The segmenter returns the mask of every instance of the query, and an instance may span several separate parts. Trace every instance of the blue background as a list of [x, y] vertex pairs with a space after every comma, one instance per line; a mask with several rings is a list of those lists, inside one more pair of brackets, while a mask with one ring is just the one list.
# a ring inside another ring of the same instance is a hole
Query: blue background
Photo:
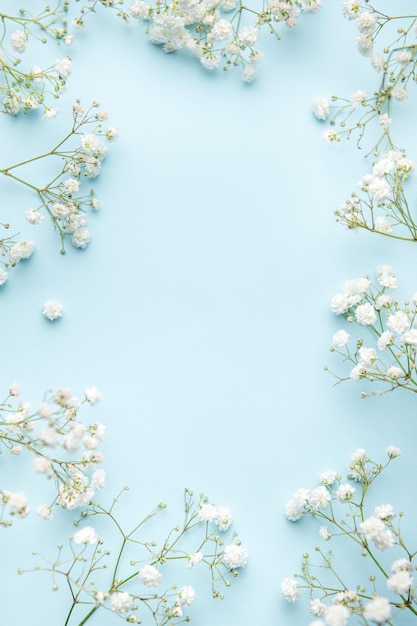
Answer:
[[[322, 365], [341, 366], [328, 351], [333, 333], [344, 324], [329, 312], [329, 301], [347, 279], [369, 274], [382, 262], [395, 266], [404, 300], [417, 290], [414, 246], [362, 233], [350, 234], [334, 221], [333, 215], [371, 166], [352, 142], [332, 147], [321, 142], [323, 127], [310, 113], [312, 98], [335, 92], [346, 95], [361, 87], [370, 93], [380, 81], [355, 48], [355, 27], [342, 19], [339, 3], [327, 3], [319, 14], [303, 16], [295, 31], [285, 30], [279, 43], [265, 32], [260, 45], [265, 55], [257, 81], [244, 85], [238, 73], [209, 73], [184, 54], [166, 55], [148, 42], [138, 23], [124, 24], [108, 11], [100, 10], [79, 33], [71, 50], [73, 72], [57, 118], [45, 123], [36, 115], [15, 119], [2, 117], [1, 167], [51, 146], [68, 125], [70, 104], [79, 96], [85, 104], [99, 99], [120, 133], [94, 186], [103, 208], [88, 219], [93, 240], [84, 252], [68, 248], [66, 256], [59, 255], [59, 242], [49, 225], [31, 226], [20, 215], [35, 201], [29, 193], [2, 179], [2, 215], [38, 247], [30, 261], [20, 263], [0, 291], [2, 328], [2, 377], [4, 392], [14, 380], [23, 385], [23, 398], [36, 405], [46, 390], [68, 385], [81, 397], [85, 388], [96, 384], [105, 398], [99, 408], [87, 414], [107, 424], [108, 434], [104, 446], [108, 483], [102, 497], [108, 501], [128, 483], [120, 515], [130, 526], [162, 499], [170, 505], [163, 517], [174, 525], [181, 510], [183, 488], [187, 486], [232, 510], [234, 525], [251, 559], [222, 602], [211, 600], [209, 585], [201, 585], [190, 613], [194, 625], [306, 624], [311, 620], [303, 607], [290, 607], [280, 597], [280, 580], [298, 570], [302, 553], [318, 542], [314, 520], [293, 526], [283, 518], [283, 507], [298, 487], [314, 487], [322, 470], [332, 468], [344, 473], [349, 454], [360, 446], [382, 461], [388, 444], [400, 445], [403, 455], [381, 481], [381, 503], [389, 501], [410, 515], [416, 513], [415, 498], [409, 496], [416, 476], [415, 401], [411, 394], [397, 393], [362, 401], [360, 382], [336, 386]], [[31, 517], [1, 532], [2, 623], [63, 624], [69, 606], [65, 587], [53, 595], [46, 574], [15, 576], [17, 567], [33, 567], [32, 549], [52, 555], [54, 546], [72, 532], [68, 516], [56, 512], [52, 525]], [[16, 459], [2, 459], [5, 489], [26, 491], [35, 502], [42, 481]], [[410, 127], [412, 101], [397, 104], [397, 135], [410, 148], [416, 134]], [[64, 316], [51, 324], [40, 313], [47, 299], [63, 302]], [[90, 623], [104, 625], [116, 619], [100, 612]], [[52, 44], [38, 54], [53, 55]]]

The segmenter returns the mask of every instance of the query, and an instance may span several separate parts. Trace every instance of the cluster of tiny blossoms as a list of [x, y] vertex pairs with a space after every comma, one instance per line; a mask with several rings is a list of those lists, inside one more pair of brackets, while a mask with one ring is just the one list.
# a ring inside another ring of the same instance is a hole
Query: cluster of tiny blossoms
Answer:
[[[101, 394], [96, 387], [87, 388], [84, 393], [84, 399], [80, 402], [67, 387], [61, 389], [47, 401], [42, 401], [36, 409], [32, 408], [31, 404], [19, 399], [21, 392], [20, 385], [15, 383], [11, 386], [6, 398], [0, 405], [0, 451], [30, 459], [33, 472], [46, 476], [54, 484], [55, 490], [48, 505], [42, 504], [37, 507], [37, 513], [43, 519], [47, 520], [51, 518], [53, 505], [57, 504], [68, 510], [87, 505], [95, 494], [96, 490], [102, 488], [105, 482], [105, 471], [98, 466], [105, 460], [98, 447], [105, 434], [105, 427], [99, 422], [88, 424], [80, 420], [78, 415], [82, 405], [87, 404], [95, 406], [101, 401]], [[10, 526], [13, 516], [21, 518], [26, 517], [30, 510], [25, 494], [1, 490], [1, 506], [0, 526]]]
[[[134, 0], [130, 6], [129, 13], [134, 19], [147, 21], [147, 31], [149, 39], [154, 44], [163, 46], [164, 52], [171, 52], [181, 49], [185, 49], [198, 58], [204, 68], [211, 70], [220, 67], [227, 71], [230, 67], [243, 67], [242, 79], [247, 82], [253, 81], [257, 74], [262, 55], [258, 47], [261, 29], [264, 26], [279, 38], [276, 28], [277, 23], [283, 23], [290, 28], [295, 27], [301, 13], [314, 13], [320, 9], [323, 0], [264, 0], [261, 10], [246, 6], [236, 0], [156, 0], [153, 4], [143, 0]], [[254, 16], [254, 20], [248, 25], [242, 25], [243, 14]]]
[[65, 89], [66, 82], [71, 73], [72, 67], [71, 60], [67, 55], [55, 59], [50, 66], [42, 68], [38, 65], [32, 63], [29, 68], [25, 62], [29, 53], [27, 49], [32, 38], [45, 43], [50, 40], [70, 46], [73, 40], [73, 36], [69, 34], [67, 28], [66, 15], [68, 8], [68, 2], [60, 0], [54, 9], [47, 7], [37, 16], [21, 8], [17, 15], [1, 14], [2, 26], [2, 35], [0, 41], [0, 84], [1, 104], [3, 112], [13, 115], [42, 107], [45, 119], [54, 118], [58, 111], [49, 104], [48, 97], [58, 98]]
[[397, 150], [390, 150], [385, 153], [373, 164], [372, 173], [366, 175], [357, 183], [363, 195], [353, 192], [351, 196], [335, 214], [338, 221], [345, 225], [350, 229], [355, 230], [360, 228], [394, 238], [417, 241], [417, 227], [404, 190], [404, 184], [415, 167], [414, 162], [407, 158], [404, 153]]
[[[379, 75], [377, 88], [373, 88], [369, 94], [363, 89], [354, 90], [347, 98], [333, 94], [331, 98], [323, 97], [316, 98], [313, 105], [313, 113], [320, 120], [330, 119], [331, 128], [325, 131], [324, 138], [327, 142], [337, 143], [344, 137], [349, 138], [353, 132], [359, 134], [358, 145], [369, 123], [376, 123], [380, 130], [380, 136], [375, 145], [374, 152], [378, 156], [378, 146], [384, 140], [389, 148], [394, 146], [390, 133], [392, 101], [400, 102], [409, 98], [408, 84], [417, 80], [417, 15], [401, 15], [389, 16], [373, 6], [368, 1], [347, 0], [342, 6], [344, 16], [355, 23], [358, 33], [356, 39], [359, 53], [371, 59], [372, 66]], [[382, 38], [380, 51], [375, 51], [375, 42]]]
[[[312, 490], [299, 489], [287, 505], [285, 513], [289, 521], [296, 521], [307, 514], [326, 522], [320, 527], [319, 534], [322, 541], [330, 543], [333, 536], [341, 536], [359, 549], [360, 558], [370, 556], [372, 573], [369, 577], [369, 587], [360, 584], [353, 588], [344, 583], [345, 574], [335, 569], [331, 552], [326, 555], [320, 547], [315, 548], [323, 562], [311, 564], [308, 553], [303, 556], [301, 573], [294, 578], [284, 578], [281, 587], [283, 597], [289, 602], [295, 602], [301, 597], [303, 588], [308, 590], [310, 599], [310, 611], [314, 619], [309, 626], [345, 626], [357, 615], [366, 623], [382, 625], [390, 622], [398, 611], [405, 610], [417, 615], [413, 574], [415, 550], [408, 551], [400, 531], [400, 524], [394, 521], [403, 515], [396, 512], [392, 504], [386, 503], [375, 506], [370, 514], [366, 515], [366, 496], [372, 483], [378, 478], [391, 461], [402, 454], [397, 446], [389, 446], [386, 450], [388, 459], [384, 464], [376, 463], [368, 457], [364, 449], [358, 449], [350, 456], [347, 479], [343, 482], [341, 476], [332, 470], [324, 471], [320, 478], [320, 485]], [[388, 571], [385, 562], [381, 565], [379, 553], [383, 551], [395, 551]], [[314, 573], [318, 566], [321, 572], [320, 578]]]
[[[397, 286], [397, 280], [390, 265], [384, 265], [377, 268], [376, 277], [376, 284], [372, 284], [368, 276], [347, 281], [342, 292], [336, 294], [331, 301], [331, 311], [338, 315], [343, 315], [350, 325], [354, 325], [358, 333], [361, 326], [368, 329], [368, 338], [359, 338], [355, 341], [350, 341], [350, 334], [343, 328], [334, 333], [331, 351], [341, 356], [343, 360], [353, 366], [347, 377], [336, 376], [339, 381], [367, 379], [372, 382], [385, 383], [386, 391], [401, 388], [417, 392], [416, 362], [417, 348], [417, 328], [416, 324], [417, 306], [417, 293], [401, 307], [393, 294]], [[385, 392], [379, 389], [376, 393], [380, 394]]]
[[[54, 588], [58, 588], [56, 578], [60, 573], [64, 576], [71, 591], [72, 603], [67, 618], [67, 622], [80, 605], [85, 614], [81, 623], [85, 624], [98, 610], [106, 609], [123, 618], [127, 623], [142, 623], [145, 612], [150, 611], [155, 624], [162, 626], [190, 620], [185, 613], [193, 602], [196, 594], [194, 587], [188, 584], [191, 568], [205, 567], [209, 570], [213, 598], [224, 598], [217, 590], [217, 584], [220, 580], [226, 587], [230, 586], [229, 576], [237, 576], [237, 570], [246, 564], [248, 556], [234, 532], [230, 543], [225, 543], [218, 533], [226, 534], [232, 522], [230, 509], [209, 504], [202, 494], [195, 503], [192, 491], [186, 489], [184, 500], [184, 521], [170, 530], [162, 542], [143, 540], [138, 534], [144, 532], [144, 526], [160, 511], [167, 507], [162, 502], [129, 532], [123, 531], [114, 511], [118, 498], [114, 500], [109, 510], [94, 502], [82, 514], [77, 526], [82, 524], [81, 528], [69, 537], [69, 548], [74, 562], [68, 569], [68, 558], [63, 553], [63, 545], [58, 546], [58, 556], [53, 564], [48, 558], [45, 567], [37, 566], [35, 570], [46, 570], [52, 574]], [[103, 549], [104, 544], [93, 525], [85, 525], [86, 521], [102, 516], [115, 527], [120, 536], [120, 549], [111, 560], [109, 551]], [[174, 563], [176, 563], [175, 578], [181, 583], [172, 585], [165, 581], [164, 564], [171, 563], [167, 577], [172, 580]], [[99, 589], [93, 577], [99, 568], [106, 572], [107, 583], [102, 576]], [[65, 560], [67, 565], [64, 573], [60, 566]]]
[[[102, 163], [108, 152], [107, 144], [115, 140], [119, 134], [113, 126], [102, 127], [109, 117], [96, 101], [86, 110], [77, 99], [72, 108], [72, 125], [65, 137], [55, 144], [49, 152], [0, 169], [0, 173], [15, 181], [32, 189], [36, 194], [37, 204], [23, 211], [27, 221], [33, 225], [40, 225], [45, 217], [49, 217], [61, 240], [61, 253], [65, 252], [64, 243], [68, 238], [76, 248], [84, 249], [92, 238], [87, 227], [87, 209], [91, 208], [97, 210], [100, 206], [93, 189], [83, 192], [83, 180], [96, 178], [101, 172]], [[4, 284], [8, 277], [7, 268], [15, 266], [20, 260], [29, 258], [34, 251], [34, 242], [25, 240], [17, 241], [15, 235], [0, 239], [0, 251], [3, 267], [0, 272], [0, 285]], [[43, 159], [54, 158], [55, 163], [59, 156], [60, 168], [49, 182], [38, 186], [16, 174], [21, 166]], [[9, 224], [3, 224], [3, 228], [10, 229]]]

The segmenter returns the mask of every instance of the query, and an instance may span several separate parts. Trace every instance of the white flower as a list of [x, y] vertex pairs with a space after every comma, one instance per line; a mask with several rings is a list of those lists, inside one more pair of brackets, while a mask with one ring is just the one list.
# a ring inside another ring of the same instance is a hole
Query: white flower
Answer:
[[349, 98], [350, 102], [355, 108], [362, 104], [366, 99], [366, 94], [364, 91], [359, 89], [352, 93]]
[[362, 9], [361, 4], [358, 0], [348, 0], [342, 4], [342, 12], [344, 17], [350, 20], [355, 19], [360, 13]]
[[409, 572], [413, 571], [413, 566], [411, 562], [405, 558], [401, 558], [399, 559], [398, 559], [392, 563], [391, 568], [392, 573], [396, 573], [400, 571], [404, 571]]
[[192, 603], [195, 597], [195, 591], [193, 587], [189, 586], [183, 586], [178, 593], [178, 602], [180, 606], [190, 606]]
[[382, 520], [390, 519], [396, 516], [396, 514], [392, 505], [390, 504], [386, 504], [384, 505], [379, 505], [375, 507], [373, 515], [378, 518]]
[[150, 14], [151, 5], [147, 3], [142, 0], [136, 0], [130, 5], [129, 9], [130, 13], [134, 18], [139, 19], [148, 19]]
[[344, 293], [340, 293], [333, 296], [330, 305], [331, 311], [339, 315], [344, 313], [348, 311], [350, 305], [348, 296]]
[[394, 365], [391, 365], [386, 371], [386, 375], [390, 378], [396, 380], [401, 377], [405, 377], [405, 373], [401, 368]]
[[328, 626], [346, 626], [348, 618], [350, 614], [350, 610], [345, 606], [341, 604], [336, 604], [327, 608], [325, 615], [325, 624]]
[[325, 486], [322, 485], [312, 490], [309, 502], [312, 508], [316, 510], [323, 510], [327, 507], [331, 500], [331, 495]]
[[319, 536], [325, 541], [326, 541], [330, 540], [332, 535], [331, 534], [327, 527], [328, 526], [322, 525], [319, 530]]
[[404, 333], [401, 337], [401, 341], [406, 344], [416, 346], [417, 344], [417, 329], [412, 329]]
[[16, 31], [11, 34], [10, 38], [10, 42], [13, 48], [18, 52], [23, 53], [25, 50], [27, 46], [27, 38], [24, 32], [22, 31]]
[[387, 529], [383, 521], [375, 516], [371, 516], [359, 525], [366, 539], [373, 541], [376, 547], [382, 551], [393, 546], [395, 539], [391, 531]]
[[301, 7], [304, 12], [309, 13], [314, 13], [318, 11], [322, 6], [322, 0], [301, 0]]
[[6, 282], [8, 278], [8, 273], [2, 268], [0, 268], [0, 286], [4, 285]]
[[384, 308], [390, 308], [394, 303], [394, 299], [391, 294], [384, 293], [379, 295], [378, 295], [375, 301], [375, 309], [379, 311], [380, 310]]
[[248, 558], [248, 554], [245, 549], [241, 546], [236, 544], [231, 544], [224, 547], [223, 563], [230, 569], [234, 569], [245, 566]]
[[370, 303], [366, 303], [358, 306], [355, 313], [356, 320], [363, 325], [372, 325], [376, 321], [377, 317], [374, 307]]
[[48, 320], [53, 321], [61, 317], [62, 317], [62, 313], [63, 309], [62, 305], [58, 302], [54, 301], [47, 301], [44, 305], [42, 313]]
[[24, 215], [28, 222], [32, 224], [40, 224], [43, 220], [44, 218], [40, 212], [39, 209], [30, 208], [26, 210], [25, 209]]
[[68, 56], [64, 58], [60, 58], [56, 60], [55, 65], [55, 70], [60, 78], [64, 80], [68, 78], [71, 73], [72, 69], [72, 65], [71, 60]]
[[100, 391], [94, 386], [85, 389], [84, 392], [86, 400], [91, 404], [89, 405], [95, 406], [99, 404], [102, 399], [102, 395]]
[[390, 619], [391, 615], [391, 610], [389, 602], [386, 598], [381, 597], [377, 597], [372, 600], [365, 606], [364, 615], [365, 619], [367, 619], [377, 624], [384, 624]]
[[387, 587], [395, 593], [399, 594], [403, 594], [409, 590], [413, 583], [413, 578], [408, 571], [400, 570], [395, 573], [387, 579]]
[[160, 584], [162, 576], [158, 569], [152, 565], [147, 564], [139, 570], [139, 577], [142, 583], [147, 586], [152, 587], [158, 586]]
[[219, 19], [214, 25], [210, 33], [210, 40], [223, 41], [229, 39], [233, 32], [233, 28], [230, 22], [224, 19]]
[[301, 591], [296, 580], [288, 578], [285, 578], [281, 584], [281, 592], [285, 600], [289, 602], [297, 602], [301, 595]]
[[310, 605], [309, 609], [312, 614], [317, 617], [321, 617], [326, 614], [325, 613], [328, 607], [319, 599], [317, 598], [310, 601]]
[[363, 346], [359, 349], [358, 354], [360, 359], [360, 363], [366, 368], [371, 368], [373, 363], [377, 360], [376, 353], [374, 349]]
[[335, 482], [336, 478], [337, 475], [335, 471], [331, 470], [327, 470], [320, 475], [320, 480], [322, 484], [327, 485], [331, 485]]
[[90, 526], [86, 526], [75, 533], [73, 537], [73, 541], [77, 544], [94, 544], [98, 542], [98, 537], [94, 528]]
[[334, 144], [339, 143], [341, 139], [337, 132], [336, 132], [332, 130], [328, 129], [322, 134], [323, 140], [327, 143]]
[[198, 513], [200, 521], [213, 521], [216, 519], [217, 515], [217, 508], [215, 505], [211, 504], [203, 504], [199, 509]]
[[330, 111], [330, 107], [328, 98], [324, 97], [318, 97], [314, 99], [313, 104], [312, 111], [316, 118], [320, 120], [326, 120], [328, 117]]
[[227, 530], [230, 526], [232, 522], [232, 516], [231, 512], [228, 508], [224, 507], [219, 507], [217, 510], [216, 516], [214, 520], [216, 524], [219, 528], [219, 530], [223, 531]]
[[392, 232], [392, 227], [391, 223], [387, 218], [383, 216], [380, 216], [375, 219], [374, 226], [375, 230], [382, 233], [388, 234]]
[[23, 259], [28, 259], [32, 254], [34, 250], [34, 246], [33, 242], [28, 241], [24, 241], [15, 244], [9, 248], [8, 253], [8, 257], [11, 263], [15, 264]]
[[118, 615], [122, 615], [130, 611], [133, 605], [133, 597], [129, 593], [125, 592], [113, 592], [110, 598], [110, 609]]
[[12, 396], [19, 396], [21, 393], [21, 386], [17, 383], [12, 383], [10, 386], [9, 390], [9, 394]]
[[80, 183], [77, 179], [71, 178], [64, 180], [64, 185], [67, 192], [72, 194], [78, 192], [80, 187]]
[[403, 49], [398, 52], [395, 58], [396, 58], [397, 62], [401, 64], [402, 65], [406, 65], [412, 60], [413, 56], [410, 50], [408, 49]]
[[358, 29], [361, 33], [370, 33], [375, 27], [376, 23], [376, 19], [372, 13], [363, 11], [359, 15], [355, 21], [356, 25]]
[[247, 46], [253, 46], [257, 42], [258, 36], [258, 32], [256, 28], [250, 27], [244, 27], [239, 31], [238, 36], [242, 45]]
[[389, 114], [383, 113], [385, 114], [381, 114], [378, 119], [378, 123], [384, 128], [388, 128], [388, 126], [392, 123], [392, 119], [387, 115]]
[[401, 311], [397, 311], [396, 313], [389, 315], [386, 326], [394, 332], [400, 334], [404, 332], [410, 325], [410, 321], [407, 314]]
[[392, 93], [392, 97], [399, 101], [403, 101], [407, 99], [408, 99], [408, 90], [404, 87], [400, 85], [397, 85], [393, 88]]
[[341, 329], [334, 334], [332, 342], [333, 346], [338, 348], [346, 346], [348, 344], [350, 336], [345, 330]]
[[364, 56], [367, 57], [372, 55], [373, 47], [373, 39], [371, 35], [367, 34], [361, 34], [356, 37], [358, 51]]
[[102, 489], [105, 485], [106, 473], [104, 469], [96, 469], [91, 476], [90, 485], [94, 490], [98, 489]]
[[401, 455], [401, 451], [399, 447], [392, 445], [391, 445], [386, 448], [386, 451], [389, 457], [392, 459], [396, 458]]
[[76, 230], [72, 235], [71, 240], [74, 246], [78, 248], [84, 249], [90, 241], [91, 238], [89, 230], [87, 228], [81, 227]]
[[258, 64], [256, 63], [251, 63], [246, 65], [243, 71], [242, 76], [242, 80], [248, 83], [250, 83], [255, 79], [258, 74], [258, 69], [259, 71]]
[[336, 495], [337, 499], [340, 503], [344, 503], [350, 501], [354, 496], [356, 491], [354, 487], [349, 484], [341, 484], [336, 491]]
[[39, 505], [36, 510], [37, 515], [41, 518], [41, 519], [46, 521], [51, 519], [52, 517], [52, 513], [50, 508], [46, 505]]
[[202, 561], [203, 557], [203, 553], [201, 551], [197, 551], [197, 552], [189, 554], [188, 556], [187, 565], [188, 569], [193, 567]]
[[39, 456], [38, 456], [33, 459], [32, 464], [33, 470], [38, 473], [47, 473], [51, 467], [51, 463], [49, 459], [45, 457]]

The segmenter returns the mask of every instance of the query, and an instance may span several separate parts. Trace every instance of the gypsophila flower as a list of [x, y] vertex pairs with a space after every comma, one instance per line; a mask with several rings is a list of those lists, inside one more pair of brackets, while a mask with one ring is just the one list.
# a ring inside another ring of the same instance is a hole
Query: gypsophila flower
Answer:
[[193, 567], [202, 561], [203, 557], [203, 554], [200, 550], [196, 552], [188, 555], [187, 565], [188, 569]]
[[190, 606], [194, 600], [195, 596], [195, 591], [193, 587], [189, 586], [183, 586], [179, 591], [177, 596], [178, 602], [180, 606]]
[[93, 544], [97, 543], [98, 539], [96, 532], [94, 528], [89, 526], [86, 526], [78, 531], [74, 534], [73, 539], [74, 543], [79, 544]]
[[129, 593], [125, 592], [115, 592], [111, 594], [110, 601], [110, 608], [115, 614], [120, 615], [124, 615], [132, 609], [133, 603], [133, 597]]
[[356, 310], [355, 315], [356, 319], [360, 324], [365, 325], [372, 325], [376, 321], [377, 317], [375, 310], [372, 304], [368, 303], [364, 303], [366, 304], [359, 305]]
[[49, 521], [52, 517], [52, 513], [50, 508], [46, 505], [39, 505], [36, 510], [37, 515], [43, 520], [45, 521]]
[[390, 519], [396, 516], [396, 514], [392, 505], [391, 504], [388, 504], [384, 505], [379, 505], [374, 509], [374, 513], [373, 515], [378, 518], [384, 520]]
[[301, 595], [301, 591], [296, 580], [288, 578], [285, 578], [281, 584], [281, 592], [285, 600], [289, 602], [294, 602], [298, 601]]
[[102, 399], [102, 395], [100, 391], [94, 386], [91, 387], [84, 390], [86, 400], [93, 406], [97, 406], [100, 402]]
[[387, 580], [387, 585], [388, 589], [394, 593], [399, 594], [403, 594], [407, 592], [413, 584], [413, 578], [408, 571], [402, 570], [396, 572], [390, 576]]
[[335, 482], [337, 475], [336, 471], [331, 470], [327, 470], [327, 471], [321, 473], [320, 478], [320, 482], [325, 485], [331, 485]]
[[391, 445], [387, 447], [386, 451], [389, 457], [392, 459], [396, 458], [401, 455], [401, 450], [397, 446]]
[[364, 615], [365, 619], [367, 619], [377, 624], [384, 624], [390, 619], [391, 615], [391, 608], [389, 602], [386, 598], [382, 597], [376, 597], [367, 604], [365, 606]]
[[230, 569], [234, 569], [242, 567], [246, 565], [248, 557], [248, 553], [246, 551], [242, 546], [235, 544], [231, 544], [224, 547], [223, 563]]
[[0, 286], [4, 285], [6, 282], [8, 278], [8, 273], [2, 268], [0, 268]]
[[34, 224], [41, 224], [44, 218], [38, 209], [28, 208], [24, 213], [25, 217], [29, 223]]
[[227, 530], [230, 526], [232, 522], [232, 515], [229, 509], [225, 507], [218, 507], [214, 520], [216, 524], [219, 528], [219, 530], [223, 531]]
[[326, 541], [330, 540], [332, 535], [331, 534], [327, 526], [324, 525], [320, 527], [319, 532], [319, 536], [325, 541]]
[[161, 581], [162, 576], [158, 569], [152, 565], [147, 564], [139, 570], [139, 577], [142, 583], [147, 586], [151, 587], [155, 587], [159, 585]]
[[204, 504], [200, 507], [199, 512], [199, 519], [202, 521], [213, 521], [216, 519], [217, 515], [217, 508], [215, 505], [209, 504]]
[[362, 90], [357, 90], [351, 94], [349, 98], [350, 101], [353, 106], [356, 107], [364, 103], [366, 99], [366, 93]]
[[348, 501], [352, 500], [355, 495], [356, 491], [354, 487], [352, 485], [348, 484], [341, 484], [336, 491], [336, 496], [338, 501], [341, 503], [350, 502]]
[[340, 604], [336, 604], [327, 608], [325, 615], [325, 622], [326, 626], [346, 626], [350, 613], [349, 609], [345, 606]]
[[320, 120], [325, 120], [328, 118], [330, 110], [330, 106], [328, 98], [322, 97], [318, 97], [314, 99], [313, 104], [312, 111], [316, 118]]
[[62, 317], [63, 307], [59, 302], [53, 301], [47, 301], [44, 305], [42, 313], [48, 320], [53, 321]]
[[343, 329], [341, 329], [334, 334], [333, 338], [332, 343], [334, 347], [343, 347], [347, 345], [348, 344], [350, 335]]

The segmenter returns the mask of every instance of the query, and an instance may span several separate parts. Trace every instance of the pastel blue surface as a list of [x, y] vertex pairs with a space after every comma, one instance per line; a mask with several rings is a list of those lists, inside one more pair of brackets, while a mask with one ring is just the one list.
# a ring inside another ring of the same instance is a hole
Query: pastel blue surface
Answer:
[[[354, 28], [341, 18], [339, 3], [328, 2], [319, 14], [305, 17], [278, 42], [264, 33], [262, 41], [264, 56], [259, 77], [251, 86], [241, 82], [239, 74], [209, 73], [184, 54], [167, 55], [149, 43], [138, 23], [124, 24], [104, 9], [90, 19], [70, 51], [74, 67], [67, 92], [58, 103], [62, 113], [53, 121], [2, 118], [1, 163], [23, 159], [59, 139], [70, 117], [64, 112], [78, 96], [85, 104], [99, 99], [120, 133], [94, 186], [103, 208], [88, 219], [93, 241], [84, 252], [69, 248], [65, 256], [59, 255], [59, 242], [47, 223], [33, 228], [20, 216], [33, 197], [8, 181], [2, 180], [2, 214], [37, 245], [32, 259], [19, 265], [0, 292], [2, 312], [2, 383], [4, 392], [14, 380], [22, 384], [24, 398], [36, 404], [46, 390], [68, 385], [80, 397], [87, 386], [95, 385], [103, 392], [103, 402], [94, 413], [109, 429], [104, 447], [108, 481], [103, 497], [108, 501], [128, 484], [120, 511], [128, 526], [145, 515], [159, 500], [170, 505], [163, 515], [169, 524], [181, 513], [183, 487], [206, 493], [212, 502], [232, 509], [235, 529], [251, 557], [222, 602], [211, 600], [209, 585], [200, 584], [190, 615], [195, 626], [309, 623], [306, 608], [288, 606], [280, 597], [280, 580], [298, 570], [302, 552], [312, 550], [317, 540], [315, 524], [292, 525], [283, 518], [283, 507], [297, 488], [315, 486], [320, 472], [331, 467], [343, 473], [349, 453], [361, 446], [381, 460], [388, 444], [398, 445], [404, 454], [383, 480], [383, 498], [412, 515], [417, 505], [408, 496], [416, 474], [415, 399], [403, 392], [362, 401], [360, 383], [335, 386], [322, 365], [337, 365], [328, 351], [333, 333], [342, 325], [329, 311], [329, 300], [349, 278], [370, 274], [381, 262], [394, 265], [405, 298], [417, 290], [414, 246], [360, 233], [352, 235], [336, 224], [332, 216], [370, 167], [353, 143], [332, 147], [321, 142], [323, 127], [310, 113], [312, 98], [336, 92], [346, 94], [373, 83], [373, 72], [356, 51]], [[64, 587], [53, 595], [47, 575], [29, 573], [17, 578], [16, 568], [33, 568], [32, 550], [49, 553], [72, 532], [68, 517], [59, 513], [51, 524], [26, 519], [1, 532], [1, 624], [63, 625], [70, 604]], [[24, 466], [4, 460], [3, 487], [37, 494], [39, 480]], [[404, 102], [399, 133], [408, 146], [415, 145], [416, 131], [408, 126], [413, 104]], [[51, 324], [40, 313], [47, 299], [63, 302], [64, 316]], [[109, 625], [115, 618], [105, 612], [96, 615], [90, 624]]]

